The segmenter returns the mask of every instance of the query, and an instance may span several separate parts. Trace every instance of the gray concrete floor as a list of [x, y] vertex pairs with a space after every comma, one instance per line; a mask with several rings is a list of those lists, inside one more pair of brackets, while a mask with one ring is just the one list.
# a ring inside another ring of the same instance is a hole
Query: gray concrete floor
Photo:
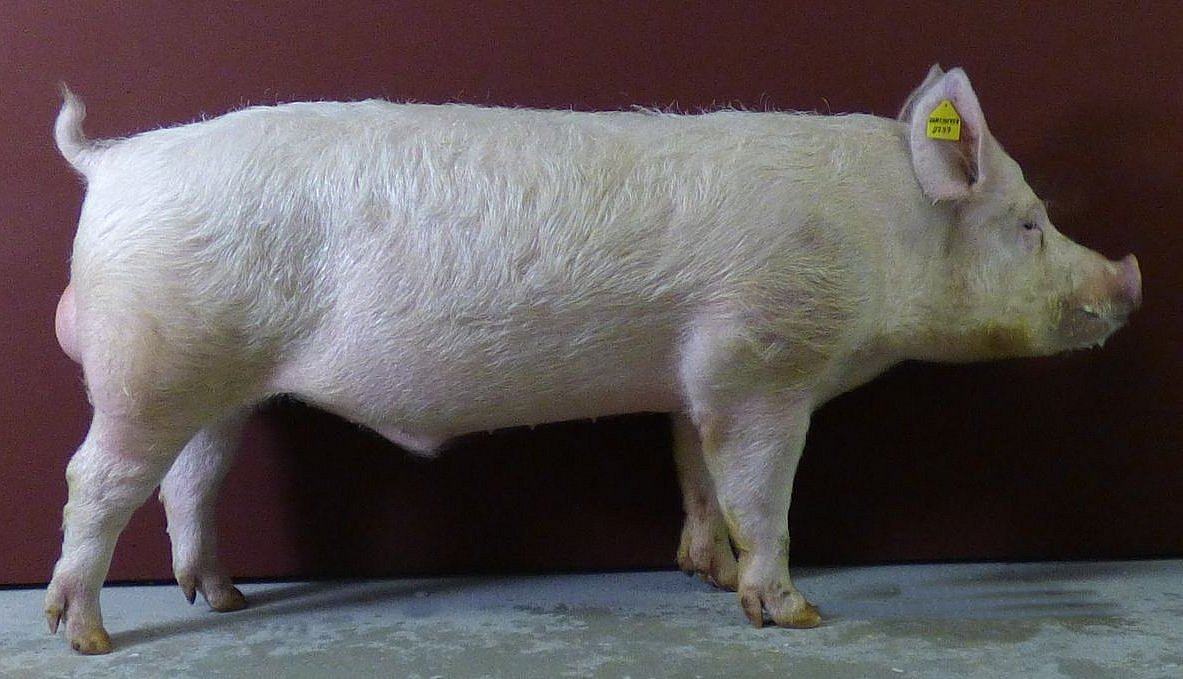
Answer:
[[0, 590], [0, 677], [586, 677], [890, 677], [1183, 677], [1183, 561], [940, 565], [795, 570], [798, 585], [821, 607], [826, 622], [815, 630], [754, 629], [746, 624], [732, 595], [675, 572], [593, 574], [587, 575], [259, 584], [243, 586], [252, 608], [232, 614], [214, 614], [201, 605], [189, 607], [175, 586], [109, 587], [103, 593], [104, 613], [117, 650], [109, 656], [80, 657], [46, 632], [41, 613], [43, 590]]

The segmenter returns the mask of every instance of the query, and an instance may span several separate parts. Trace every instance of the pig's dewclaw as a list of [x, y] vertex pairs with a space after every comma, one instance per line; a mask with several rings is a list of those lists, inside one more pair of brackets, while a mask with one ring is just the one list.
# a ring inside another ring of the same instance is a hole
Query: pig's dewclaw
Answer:
[[61, 623], [66, 620], [67, 608], [67, 601], [62, 591], [51, 583], [46, 593], [44, 610], [49, 632], [52, 634], [56, 634]]
[[48, 606], [45, 610], [45, 615], [49, 631], [52, 634], [56, 634], [64, 612], [61, 607], [55, 606]]
[[190, 605], [194, 605], [196, 598], [196, 586], [194, 581], [184, 581], [178, 580], [178, 583], [186, 599]]

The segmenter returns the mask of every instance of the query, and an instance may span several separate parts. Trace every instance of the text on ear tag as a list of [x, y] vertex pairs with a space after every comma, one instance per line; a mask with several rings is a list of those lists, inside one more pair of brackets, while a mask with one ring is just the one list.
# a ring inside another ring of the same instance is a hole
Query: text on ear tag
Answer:
[[927, 123], [927, 137], [933, 139], [960, 141], [961, 117], [950, 100], [946, 99], [941, 101], [929, 115]]

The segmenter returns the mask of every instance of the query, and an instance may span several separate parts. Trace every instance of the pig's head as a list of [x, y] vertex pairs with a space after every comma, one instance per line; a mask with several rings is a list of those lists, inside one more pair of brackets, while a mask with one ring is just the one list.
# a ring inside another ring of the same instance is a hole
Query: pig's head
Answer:
[[[945, 73], [935, 65], [922, 85], [910, 96], [900, 115], [908, 141], [914, 171], [922, 191], [946, 227], [939, 253], [925, 267], [932, 298], [923, 303], [927, 337], [920, 358], [963, 360], [1042, 355], [1098, 345], [1122, 325], [1141, 300], [1141, 279], [1137, 260], [1131, 255], [1113, 262], [1060, 234], [1049, 219], [1044, 205], [1027, 184], [1019, 167], [991, 136], [967, 76], [958, 68]], [[960, 118], [960, 130], [955, 130], [955, 119]], [[945, 102], [956, 112], [951, 116]]]

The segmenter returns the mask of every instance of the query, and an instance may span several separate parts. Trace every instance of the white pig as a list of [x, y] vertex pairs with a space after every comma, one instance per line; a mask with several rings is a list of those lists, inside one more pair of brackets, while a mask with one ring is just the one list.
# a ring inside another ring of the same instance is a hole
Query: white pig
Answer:
[[[267, 398], [286, 393], [375, 430], [405, 448], [427, 454], [458, 433], [639, 411], [670, 412], [687, 518], [678, 559], [682, 568], [734, 589], [750, 622], [810, 628], [821, 618], [789, 579], [787, 518], [793, 479], [813, 409], [905, 359], [960, 361], [1046, 354], [1101, 344], [1141, 301], [1137, 260], [1109, 261], [1058, 233], [1018, 167], [991, 135], [965, 73], [934, 67], [895, 120], [865, 115], [828, 116], [730, 111], [691, 116], [638, 112], [587, 113], [387, 103], [304, 103], [246, 109], [202, 122], [106, 141], [88, 141], [80, 131], [84, 108], [68, 91], [54, 131], [62, 154], [87, 182], [68, 285], [56, 312], [59, 343], [82, 366], [94, 414], [88, 434], [68, 466], [63, 548], [46, 595], [46, 620], [84, 654], [110, 651], [98, 596], [120, 531], [158, 485], [166, 511], [177, 581], [191, 602], [199, 590], [216, 611], [246, 606], [215, 554], [214, 499], [248, 412]], [[932, 116], [945, 117], [943, 135], [929, 136]], [[946, 100], [961, 127], [950, 130]]]

